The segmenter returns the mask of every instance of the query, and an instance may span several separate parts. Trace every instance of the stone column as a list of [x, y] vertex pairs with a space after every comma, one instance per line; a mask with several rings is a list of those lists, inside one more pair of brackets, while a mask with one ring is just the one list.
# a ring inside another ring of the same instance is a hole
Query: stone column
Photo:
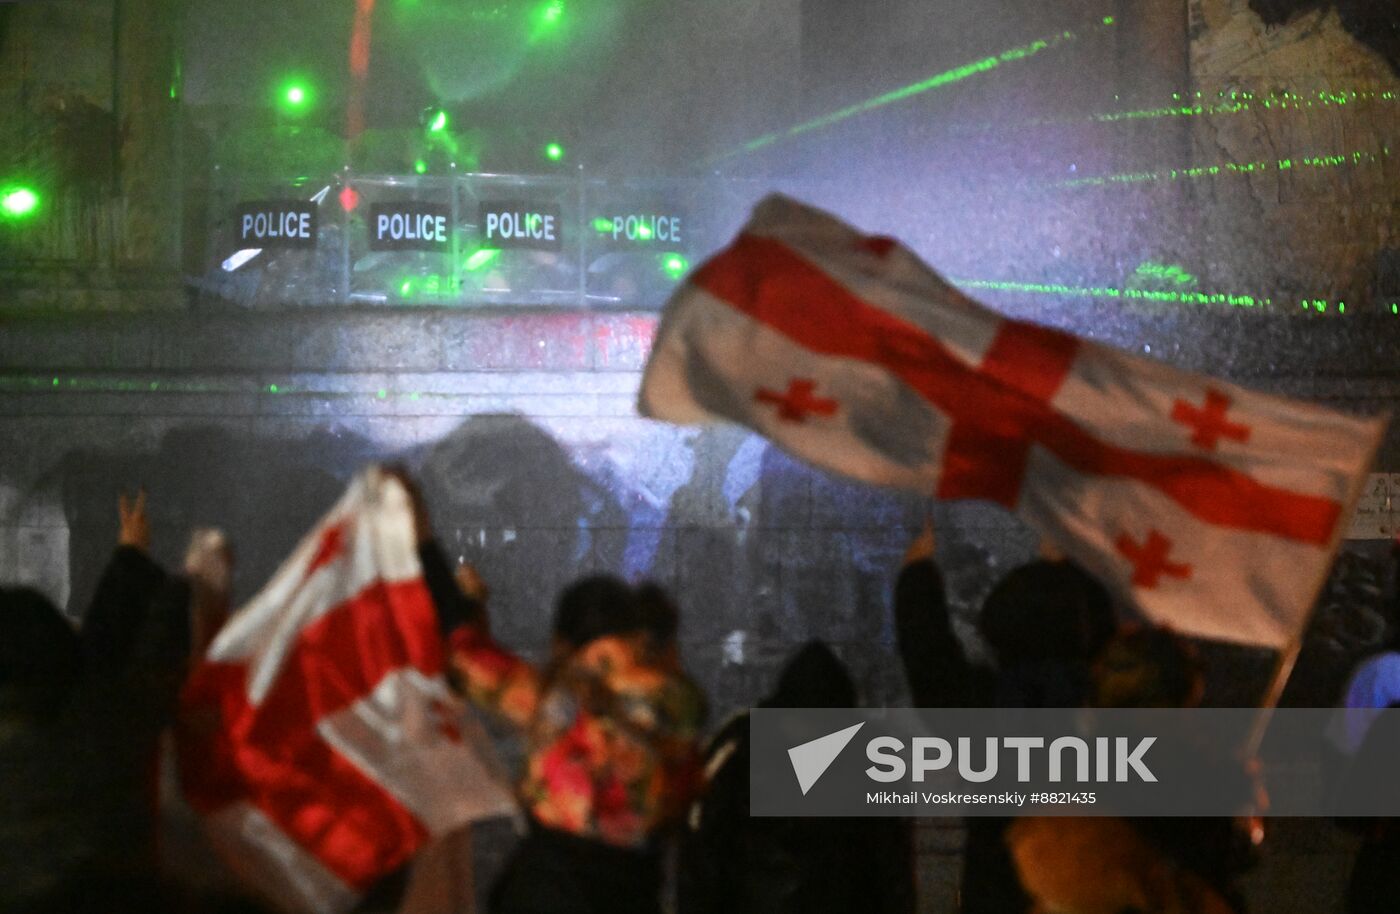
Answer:
[[180, 256], [180, 174], [178, 150], [180, 101], [177, 81], [181, 15], [183, 10], [182, 0], [113, 0], [117, 62], [117, 112], [122, 136], [119, 183], [125, 204], [123, 241], [118, 260], [119, 269], [137, 271], [157, 287], [175, 282]]

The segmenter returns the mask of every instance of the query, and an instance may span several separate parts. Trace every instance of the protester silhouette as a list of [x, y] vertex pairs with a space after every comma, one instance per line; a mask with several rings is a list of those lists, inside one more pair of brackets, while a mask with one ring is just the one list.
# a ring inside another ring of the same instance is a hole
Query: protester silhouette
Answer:
[[[751, 751], [747, 711], [732, 718], [712, 740], [706, 754], [706, 790], [701, 800], [692, 808], [683, 842], [678, 882], [680, 914], [786, 914], [864, 911], [879, 914], [905, 914], [915, 909], [914, 863], [911, 830], [907, 820], [883, 818], [751, 818], [749, 766]], [[784, 666], [774, 692], [758, 706], [766, 708], [854, 708], [858, 694], [847, 668], [826, 644], [813, 640], [797, 651]]]

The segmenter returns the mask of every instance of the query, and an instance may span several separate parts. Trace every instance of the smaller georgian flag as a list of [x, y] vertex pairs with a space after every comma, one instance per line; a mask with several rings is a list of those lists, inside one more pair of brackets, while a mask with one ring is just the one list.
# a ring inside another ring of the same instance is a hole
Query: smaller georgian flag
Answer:
[[484, 731], [463, 716], [443, 677], [444, 652], [433, 605], [419, 565], [410, 500], [401, 483], [378, 468], [369, 468], [307, 537], [259, 594], [228, 621], [185, 687], [179, 746], [181, 787], [227, 864], [247, 882], [291, 910], [331, 914], [348, 911], [377, 880], [407, 863], [429, 841], [473, 820], [514, 812], [512, 793], [497, 772]]

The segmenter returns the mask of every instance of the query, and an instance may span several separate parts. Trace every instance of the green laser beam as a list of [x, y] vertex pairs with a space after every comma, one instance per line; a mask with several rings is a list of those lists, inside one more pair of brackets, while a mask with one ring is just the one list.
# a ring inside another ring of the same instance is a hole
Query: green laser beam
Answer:
[[1177, 181], [1233, 174], [1247, 174], [1309, 169], [1319, 169], [1380, 164], [1391, 155], [1388, 147], [1383, 147], [1379, 154], [1368, 151], [1357, 151], [1349, 153], [1280, 159], [1276, 161], [1233, 162], [1216, 165], [1145, 172], [1124, 173], [1054, 182], [1051, 186], [1060, 188], [1096, 187]]
[[[1341, 107], [1372, 102], [1400, 102], [1400, 95], [1392, 91], [1344, 90], [1321, 90], [1308, 97], [1291, 92], [1281, 92], [1263, 96], [1247, 91], [1219, 92], [1216, 97], [1222, 103], [1206, 103], [1202, 92], [1195, 92], [1195, 103], [1170, 105], [1153, 108], [1101, 113], [1090, 115], [1091, 120], [1103, 123], [1161, 118], [1230, 115], [1257, 110], [1303, 111], [1317, 107]], [[1184, 97], [1179, 93], [1173, 95], [1173, 102], [1181, 102]], [[1054, 123], [1066, 123], [1062, 119]]]
[[[941, 72], [920, 81], [845, 107], [791, 127], [786, 130], [766, 134], [744, 144], [740, 147], [707, 160], [702, 165], [709, 165], [737, 155], [754, 152], [783, 140], [825, 127], [869, 111], [918, 95], [964, 81], [974, 76], [994, 70], [1005, 64], [1030, 58], [1046, 50], [1074, 40], [1080, 37], [1074, 32], [1067, 30], [1054, 36], [1036, 41]], [[1111, 27], [1114, 23], [1113, 17], [1105, 17], [1100, 27]]]
[[1244, 308], [1258, 308], [1273, 304], [1270, 298], [1239, 294], [1135, 289], [1100, 286], [1076, 286], [1028, 282], [963, 279], [953, 279], [953, 283], [965, 289], [972, 289], [1078, 298], [1097, 298], [1195, 305], [1227, 305]]
[[1089, 123], [1109, 124], [1171, 118], [1228, 116], [1258, 110], [1295, 113], [1308, 111], [1316, 107], [1333, 108], [1351, 106], [1394, 104], [1400, 101], [1400, 93], [1389, 91], [1336, 89], [1319, 91], [1306, 96], [1291, 92], [1280, 92], [1264, 95], [1239, 90], [1223, 91], [1211, 95], [1198, 91], [1189, 99], [1180, 93], [1173, 93], [1171, 103], [1145, 108], [1000, 122], [982, 121], [939, 126], [940, 133], [952, 136], [968, 136], [1047, 126], [1070, 126]]
[[[1099, 286], [1077, 286], [1027, 282], [962, 279], [953, 279], [955, 284], [965, 289], [1044, 295], [1066, 298], [1110, 299], [1192, 305], [1226, 305], [1240, 308], [1255, 309], [1269, 307], [1274, 303], [1270, 297], [1238, 294], [1148, 290]], [[1324, 298], [1311, 298], [1300, 301], [1300, 307], [1311, 314], [1330, 314], [1345, 315], [1356, 311], [1349, 312], [1345, 301], [1334, 301]], [[1388, 303], [1390, 315], [1400, 316], [1400, 303]]]

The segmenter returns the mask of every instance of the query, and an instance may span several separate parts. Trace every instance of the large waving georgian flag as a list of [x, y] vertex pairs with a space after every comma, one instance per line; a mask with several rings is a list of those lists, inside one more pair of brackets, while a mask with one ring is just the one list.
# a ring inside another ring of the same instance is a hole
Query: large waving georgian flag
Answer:
[[464, 720], [442, 677], [444, 654], [429, 593], [421, 576], [409, 497], [399, 482], [376, 467], [360, 476], [259, 594], [229, 620], [186, 685], [180, 745], [181, 781], [186, 798], [205, 821], [217, 850], [240, 876], [290, 909], [328, 914], [347, 911], [376, 880], [402, 866], [428, 841], [474, 819], [510, 813], [514, 807], [509, 789], [498, 776], [483, 733]]
[[1384, 421], [1348, 417], [1311, 405], [1266, 395], [1118, 351], [1051, 329], [1002, 318], [955, 290], [907, 249], [891, 239], [864, 236], [828, 215], [776, 195], [763, 201], [733, 244], [696, 270], [674, 296], [663, 317], [640, 393], [642, 414], [679, 423], [704, 423], [721, 417], [749, 426], [802, 459], [858, 479], [953, 499], [986, 499], [1011, 509], [1153, 619], [1199, 636], [1280, 648], [1296, 638], [1328, 568], [1345, 520], [1383, 433]]

